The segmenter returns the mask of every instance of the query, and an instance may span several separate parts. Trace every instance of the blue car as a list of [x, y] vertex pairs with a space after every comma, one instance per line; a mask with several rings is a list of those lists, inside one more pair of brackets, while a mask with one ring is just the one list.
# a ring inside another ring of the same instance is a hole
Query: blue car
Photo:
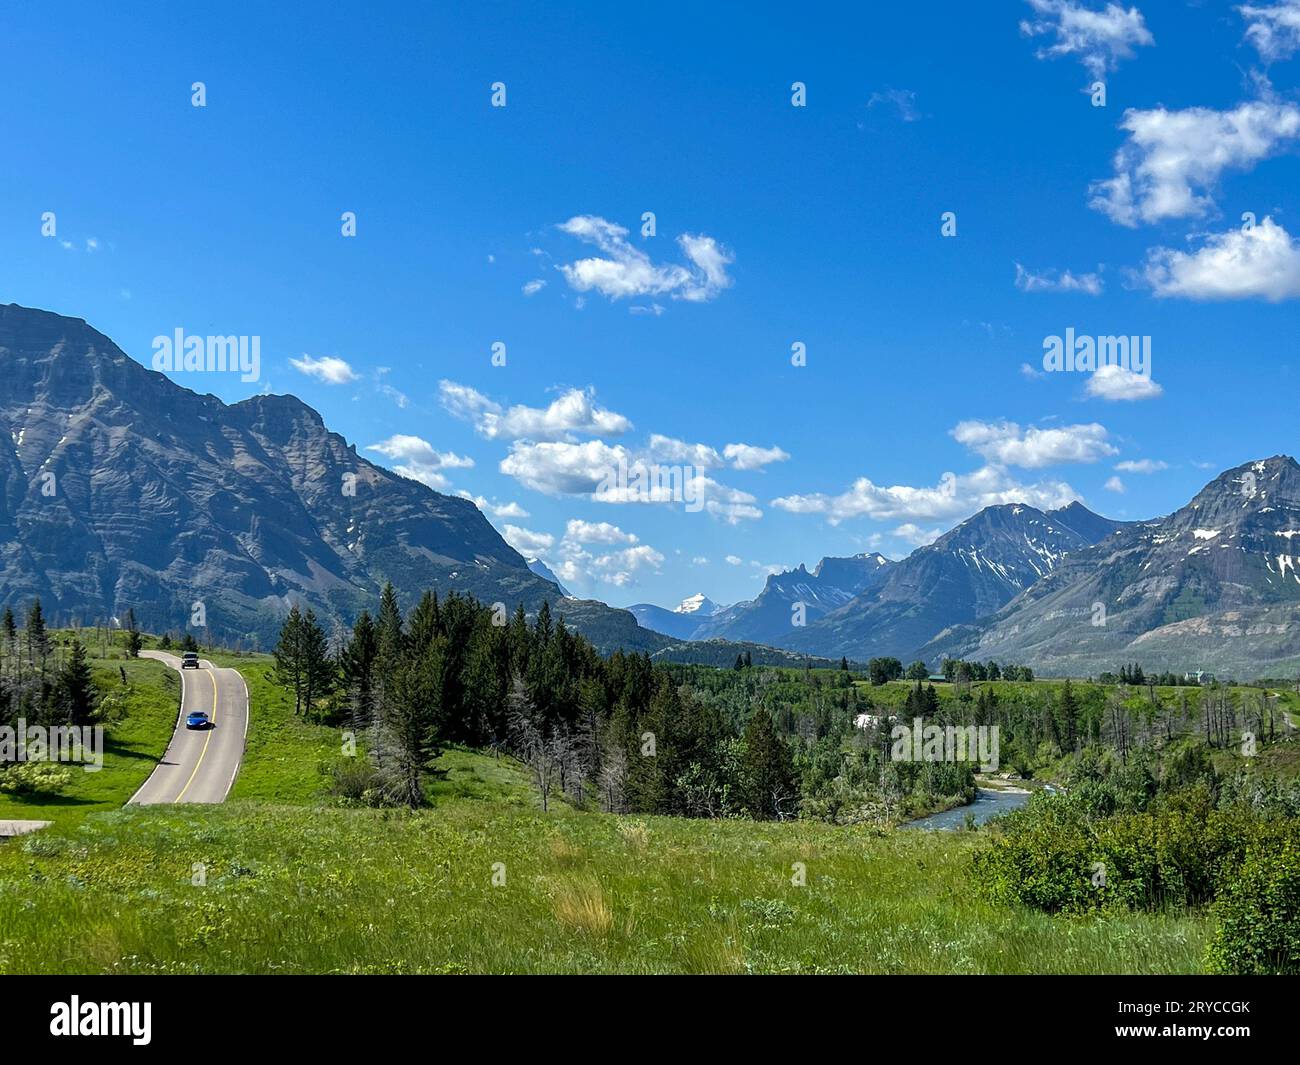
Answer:
[[210, 726], [211, 722], [206, 712], [192, 712], [186, 716], [186, 727], [189, 729], [204, 729]]

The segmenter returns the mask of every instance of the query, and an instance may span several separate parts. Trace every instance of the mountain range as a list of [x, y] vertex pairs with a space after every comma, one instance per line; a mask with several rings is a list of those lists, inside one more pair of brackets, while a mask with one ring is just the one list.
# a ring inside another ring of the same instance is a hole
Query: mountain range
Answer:
[[788, 628], [778, 646], [805, 651], [818, 646], [823, 654], [860, 656], [870, 647], [873, 655], [896, 656], [906, 661], [922, 656], [919, 650], [945, 628], [976, 621], [998, 610], [1029, 586], [1051, 573], [1069, 553], [1094, 544], [1121, 524], [1092, 513], [1077, 502], [1061, 510], [1045, 512], [1025, 504], [991, 505], [887, 569], [881, 580], [835, 610], [801, 628]]
[[823, 558], [811, 573], [804, 566], [768, 577], [764, 589], [756, 598], [716, 612], [692, 626], [675, 613], [665, 619], [646, 605], [631, 608], [643, 625], [691, 638], [717, 638], [752, 641], [803, 652], [859, 660], [883, 654], [910, 660], [941, 631], [987, 617], [1052, 570], [1070, 552], [1089, 546], [1121, 527], [1121, 523], [1096, 515], [1078, 503], [1046, 513], [1025, 504], [990, 506], [897, 563], [877, 553]]
[[1292, 673], [1300, 662], [1300, 467], [1292, 457], [1278, 455], [1228, 470], [1204, 487], [1188, 504], [1165, 518], [1125, 526], [1094, 545], [1073, 552], [1005, 606], [974, 624], [955, 624], [920, 650], [929, 659], [947, 656], [1027, 662], [1050, 674], [1089, 673], [1138, 660], [1146, 669], [1203, 670], [1245, 678]]
[[823, 558], [815, 568], [772, 574], [756, 598], [722, 608], [700, 592], [670, 611], [647, 603], [624, 610], [569, 596], [543, 561], [519, 556], [470, 500], [444, 494], [369, 462], [294, 395], [259, 395], [228, 405], [136, 362], [82, 320], [11, 305], [0, 309], [0, 604], [21, 613], [36, 595], [55, 625], [121, 619], [129, 607], [143, 628], [161, 631], [205, 629], [220, 639], [268, 646], [291, 603], [310, 606], [330, 622], [349, 623], [391, 580], [405, 606], [429, 588], [537, 611], [544, 602], [602, 650], [646, 651], [655, 658], [728, 664], [744, 650], [758, 663], [833, 659], [974, 657], [1027, 664], [1047, 674], [1095, 672], [1137, 660], [1149, 669], [1201, 669], [1243, 676], [1283, 673], [1300, 663], [1300, 465], [1285, 455], [1248, 463], [1219, 475], [1187, 505], [1167, 517], [1130, 524], [1103, 518], [1078, 503], [1046, 512], [1021, 503], [988, 507], [897, 563], [875, 553]]
[[375, 610], [383, 583], [391, 581], [406, 608], [427, 589], [458, 592], [534, 614], [544, 602], [603, 651], [641, 651], [660, 659], [730, 664], [745, 650], [755, 662], [802, 663], [806, 656], [754, 645], [682, 641], [642, 628], [630, 612], [568, 596], [543, 563], [531, 564], [509, 546], [472, 501], [442, 493], [366, 461], [310, 407], [292, 395], [258, 395], [233, 404], [189, 390], [167, 375], [139, 364], [82, 319], [14, 305], [0, 305], [0, 603], [21, 616], [37, 596], [51, 625], [120, 623], [130, 608], [142, 629], [160, 632], [192, 631], [246, 646], [270, 647], [291, 604], [313, 608], [327, 624], [351, 622], [362, 609]]

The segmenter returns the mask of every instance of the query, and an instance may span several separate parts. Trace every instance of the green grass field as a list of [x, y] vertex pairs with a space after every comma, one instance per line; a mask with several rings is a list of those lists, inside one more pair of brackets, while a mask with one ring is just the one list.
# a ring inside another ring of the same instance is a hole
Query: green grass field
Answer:
[[93, 812], [114, 809], [126, 803], [154, 769], [169, 741], [179, 713], [180, 684], [176, 672], [158, 662], [145, 659], [129, 660], [110, 650], [110, 657], [90, 659], [96, 683], [102, 695], [122, 688], [120, 669], [126, 670], [126, 717], [106, 730], [103, 769], [92, 773], [73, 766], [71, 784], [60, 794], [25, 798], [0, 792], [0, 819], [32, 819], [76, 822]]
[[[111, 731], [103, 773], [77, 773], [65, 794], [34, 802], [0, 794], [0, 818], [51, 819], [54, 827], [0, 844], [0, 973], [165, 972], [334, 972], [1199, 973], [1211, 925], [1207, 915], [1118, 914], [1066, 919], [983, 900], [971, 872], [971, 857], [987, 840], [983, 833], [882, 832], [865, 827], [624, 817], [574, 809], [561, 801], [543, 815], [522, 767], [510, 759], [459, 749], [445, 751], [428, 787], [432, 808], [416, 812], [339, 808], [326, 797], [321, 765], [339, 757], [343, 732], [296, 718], [288, 694], [272, 681], [270, 656], [213, 654], [214, 661], [240, 670], [249, 686], [253, 713], [245, 758], [230, 801], [222, 806], [120, 808], [154, 768], [175, 723], [179, 684], [174, 671], [149, 660], [127, 661], [114, 652], [92, 664], [103, 692], [121, 686], [119, 667], [127, 669], [129, 715]], [[878, 703], [902, 702], [909, 684], [867, 689]], [[1286, 746], [1268, 756], [1293, 762], [1298, 756]], [[792, 882], [801, 863], [807, 882]]]
[[[1201, 917], [1123, 916], [1065, 920], [979, 901], [968, 868], [979, 834], [885, 833], [815, 824], [632, 818], [556, 808], [542, 815], [518, 766], [467, 752], [448, 752], [434, 808], [414, 813], [232, 802], [220, 807], [141, 808], [102, 813], [0, 846], [0, 972], [347, 972], [1188, 973], [1198, 971], [1209, 924]], [[203, 887], [192, 883], [197, 862], [207, 871]], [[796, 862], [806, 869], [806, 885], [795, 886]]]

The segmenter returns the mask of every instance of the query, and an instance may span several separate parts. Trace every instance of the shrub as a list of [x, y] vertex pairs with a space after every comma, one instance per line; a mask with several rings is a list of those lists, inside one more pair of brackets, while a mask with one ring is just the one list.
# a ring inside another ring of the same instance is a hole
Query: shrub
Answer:
[[1000, 901], [1018, 903], [1049, 913], [1083, 913], [1112, 906], [1147, 911], [1200, 906], [1212, 901], [1240, 868], [1251, 845], [1275, 848], [1297, 830], [1287, 821], [1265, 819], [1247, 807], [1211, 810], [1204, 803], [1205, 793], [1192, 790], [1181, 800], [1151, 811], [1096, 819], [1088, 814], [1093, 797], [1037, 796], [1023, 808], [999, 820], [989, 847], [975, 856], [973, 869], [984, 893]]
[[355, 807], [385, 807], [395, 805], [388, 782], [365, 757], [344, 757], [321, 765], [320, 771], [328, 780], [327, 789], [330, 795], [336, 797], [341, 805]]
[[1231, 879], [1213, 907], [1217, 926], [1206, 953], [1206, 968], [1214, 974], [1300, 974], [1300, 842], [1293, 838], [1284, 841], [1281, 846], [1252, 849], [1237, 875]]
[[54, 763], [44, 762], [23, 762], [11, 766], [0, 775], [0, 791], [21, 795], [58, 794], [72, 782], [71, 771]]

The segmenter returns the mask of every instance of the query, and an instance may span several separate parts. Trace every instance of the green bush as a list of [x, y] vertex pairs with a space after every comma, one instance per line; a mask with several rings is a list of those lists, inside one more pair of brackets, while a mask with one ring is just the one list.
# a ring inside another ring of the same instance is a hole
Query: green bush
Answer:
[[1240, 868], [1251, 845], [1274, 848], [1297, 831], [1292, 822], [1262, 819], [1256, 812], [1240, 806], [1218, 811], [1207, 806], [1205, 793], [1192, 790], [1180, 799], [1148, 812], [1097, 818], [1088, 815], [1089, 802], [1063, 796], [1038, 795], [1024, 808], [999, 820], [990, 846], [974, 857], [974, 873], [984, 893], [997, 901], [1017, 903], [1048, 913], [1084, 913], [1111, 907], [1152, 912], [1173, 908], [1195, 908], [1211, 902]]
[[0, 792], [29, 796], [44, 794], [58, 794], [72, 782], [72, 772], [66, 768], [50, 762], [21, 762], [13, 765], [0, 774]]
[[1206, 952], [1206, 968], [1214, 974], [1300, 974], [1300, 842], [1293, 838], [1284, 841], [1280, 847], [1252, 849], [1238, 873], [1228, 884], [1213, 907], [1217, 927]]

